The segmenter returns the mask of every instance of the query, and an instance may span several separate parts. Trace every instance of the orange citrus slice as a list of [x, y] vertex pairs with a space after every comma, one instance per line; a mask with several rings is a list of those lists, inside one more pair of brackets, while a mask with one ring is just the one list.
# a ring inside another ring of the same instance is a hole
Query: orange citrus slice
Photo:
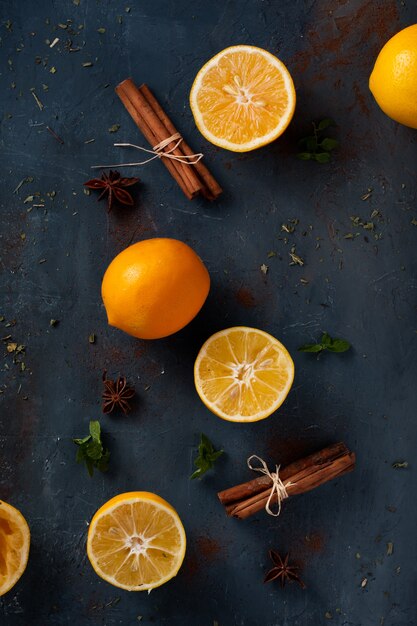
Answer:
[[30, 531], [27, 522], [21, 513], [14, 507], [0, 500], [0, 597], [7, 592], [15, 585], [22, 575], [26, 568], [29, 554], [30, 540]]
[[229, 328], [214, 334], [203, 345], [195, 361], [194, 375], [197, 392], [204, 403], [213, 413], [226, 420], [237, 422], [254, 422], [270, 416], [284, 401], [291, 387], [294, 376], [294, 364], [287, 350], [277, 339], [265, 332], [257, 329], [242, 326]]
[[131, 591], [151, 590], [163, 584], [175, 576], [179, 570], [185, 555], [186, 543], [185, 531], [178, 515], [170, 504], [155, 494], [147, 492], [131, 492], [118, 495], [107, 502], [95, 513], [89, 528], [87, 543], [87, 554], [94, 570], [103, 579], [117, 587]]
[[197, 74], [191, 89], [190, 104], [197, 127], [206, 139], [214, 144], [235, 152], [246, 152], [268, 144], [281, 135], [290, 123], [295, 109], [296, 97], [294, 85], [290, 73], [282, 62], [275, 56], [263, 49], [246, 45], [237, 45], [225, 49], [208, 61]]

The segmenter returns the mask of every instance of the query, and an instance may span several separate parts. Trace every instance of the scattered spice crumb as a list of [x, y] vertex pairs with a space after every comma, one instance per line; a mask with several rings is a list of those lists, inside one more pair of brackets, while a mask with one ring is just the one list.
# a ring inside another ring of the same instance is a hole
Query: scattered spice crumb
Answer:
[[88, 340], [90, 344], [94, 344], [96, 340], [96, 337], [94, 333], [92, 333], [91, 335], [90, 333]]
[[395, 570], [396, 574], [399, 574], [401, 570], [401, 568], [399, 565]]
[[267, 274], [269, 267], [265, 264], [263, 263], [260, 267], [261, 272], [265, 275]]
[[368, 200], [371, 197], [373, 190], [372, 188], [368, 188], [366, 193], [365, 194], [361, 196], [361, 200], [364, 201]]
[[51, 74], [55, 74], [57, 71], [56, 67], [54, 66], [52, 66], [49, 71], [50, 71]]
[[404, 469], [408, 468], [408, 464], [409, 465], [407, 461], [397, 461], [392, 464], [392, 468], [395, 469]]
[[59, 320], [55, 319], [51, 319], [49, 323], [51, 327], [55, 327], [59, 324]]
[[97, 32], [101, 34], [104, 34], [106, 32], [106, 28], [102, 27], [101, 27], [97, 29]]
[[387, 556], [391, 556], [393, 553], [393, 542], [387, 542], [387, 549], [386, 554]]
[[36, 94], [35, 91], [31, 90], [31, 92], [34, 98], [36, 103], [41, 111], [44, 109], [44, 106]]
[[289, 265], [296, 265], [303, 266], [305, 263], [303, 259], [299, 256], [296, 253], [296, 249], [293, 245], [289, 254], [292, 260]]
[[332, 613], [328, 611], [325, 614], [325, 618], [329, 620], [331, 620], [333, 617]]
[[51, 42], [53, 43], [50, 43], [49, 47], [52, 48], [59, 42], [59, 38], [57, 37]]
[[94, 64], [90, 61], [88, 62], [86, 62], [82, 63], [82, 67], [86, 68], [94, 66], [92, 65]]
[[113, 124], [108, 130], [109, 133], [117, 133], [120, 128], [120, 124]]
[[365, 576], [361, 582], [361, 586], [362, 588], [366, 587], [366, 586], [368, 582], [368, 580]]

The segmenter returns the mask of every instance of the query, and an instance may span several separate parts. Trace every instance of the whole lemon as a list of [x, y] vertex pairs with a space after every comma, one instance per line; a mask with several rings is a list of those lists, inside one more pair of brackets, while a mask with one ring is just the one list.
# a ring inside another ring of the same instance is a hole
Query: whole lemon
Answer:
[[206, 300], [210, 285], [209, 273], [200, 258], [186, 243], [170, 238], [153, 238], [133, 244], [117, 255], [106, 270], [102, 284], [102, 296], [109, 324], [118, 328], [138, 338], [147, 339], [161, 338], [173, 334], [188, 324], [197, 314]]
[[417, 128], [417, 23], [400, 31], [387, 42], [379, 53], [369, 80], [369, 87], [379, 106], [388, 116], [400, 123], [413, 128]]

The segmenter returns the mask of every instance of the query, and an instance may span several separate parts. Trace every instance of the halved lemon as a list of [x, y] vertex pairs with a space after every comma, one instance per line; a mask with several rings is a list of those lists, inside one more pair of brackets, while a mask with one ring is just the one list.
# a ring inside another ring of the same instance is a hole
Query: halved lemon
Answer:
[[296, 97], [293, 81], [287, 68], [279, 59], [264, 49], [246, 45], [237, 45], [225, 49], [208, 61], [197, 74], [191, 89], [190, 104], [197, 127], [206, 139], [214, 144], [235, 152], [246, 152], [268, 144], [281, 135], [290, 123], [295, 109]]
[[151, 590], [163, 584], [175, 576], [179, 570], [185, 556], [186, 542], [185, 532], [179, 516], [171, 505], [156, 494], [141, 491], [120, 494], [107, 502], [96, 512], [89, 527], [87, 543], [87, 554], [92, 566], [97, 574], [112, 585], [131, 591]]
[[26, 568], [29, 554], [30, 542], [30, 532], [28, 524], [22, 514], [14, 507], [0, 500], [0, 597], [7, 592], [15, 585], [22, 575]]
[[197, 391], [204, 404], [216, 415], [226, 420], [237, 422], [254, 422], [270, 416], [284, 401], [291, 387], [294, 377], [294, 364], [286, 348], [275, 338], [264, 331], [248, 327], [239, 326], [226, 329], [211, 336], [203, 345], [196, 359], [194, 370], [194, 378]]

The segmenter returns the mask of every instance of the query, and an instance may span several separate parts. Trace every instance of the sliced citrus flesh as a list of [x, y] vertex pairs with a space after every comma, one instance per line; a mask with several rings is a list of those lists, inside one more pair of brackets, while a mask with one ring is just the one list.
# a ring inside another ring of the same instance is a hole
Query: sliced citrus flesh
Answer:
[[296, 97], [293, 81], [287, 68], [279, 59], [267, 51], [257, 47], [245, 45], [237, 45], [225, 49], [208, 61], [197, 74], [191, 89], [190, 104], [197, 127], [206, 139], [214, 144], [235, 152], [246, 152], [268, 144], [281, 135], [290, 123], [295, 109]]
[[30, 532], [29, 527], [24, 517], [17, 509], [1, 500], [0, 501], [0, 597], [7, 592], [15, 585], [22, 575], [26, 568], [29, 554], [30, 542]]
[[95, 514], [89, 527], [87, 543], [87, 553], [92, 566], [99, 576], [114, 586], [131, 591], [151, 590], [163, 584], [175, 576], [179, 570], [185, 556], [186, 542], [185, 532], [179, 516], [171, 505], [156, 494], [141, 491], [121, 494], [108, 501]]
[[196, 359], [194, 370], [194, 378], [197, 391], [204, 404], [216, 415], [226, 420], [237, 422], [254, 422], [270, 416], [284, 401], [291, 387], [294, 377], [294, 364], [288, 351], [276, 338], [261, 330], [242, 326], [229, 328], [212, 335], [203, 345]]

